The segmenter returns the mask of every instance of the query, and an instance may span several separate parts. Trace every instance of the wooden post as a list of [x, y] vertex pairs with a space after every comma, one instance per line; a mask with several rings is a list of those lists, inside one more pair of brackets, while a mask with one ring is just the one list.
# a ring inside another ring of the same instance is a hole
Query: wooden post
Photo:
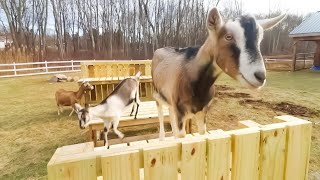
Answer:
[[74, 64], [72, 59], [71, 61], [72, 71], [74, 71]]
[[245, 130], [242, 132], [237, 132], [233, 134], [232, 135], [232, 167], [231, 180], [246, 180], [248, 179], [253, 180], [257, 180], [259, 177], [259, 154], [260, 136], [260, 132], [257, 130], [251, 130], [247, 129], [249, 130]]
[[295, 70], [296, 62], [296, 55], [297, 41], [294, 41], [293, 46], [293, 55], [292, 59], [293, 57], [292, 66], [292, 72], [296, 71]]
[[170, 180], [177, 180], [178, 178], [178, 173], [177, 168], [178, 170], [177, 162], [178, 164], [178, 148], [177, 144], [169, 144], [165, 145], [148, 148], [144, 148], [143, 150], [144, 160], [144, 179], [147, 180], [163, 180], [161, 179]]
[[316, 41], [316, 49], [314, 57], [314, 61], [313, 65], [316, 66], [320, 66], [320, 41]]
[[[208, 137], [207, 142], [207, 179], [220, 179], [227, 180], [230, 178], [231, 156], [231, 136], [227, 134], [219, 133], [220, 134], [213, 135]], [[210, 134], [212, 134], [211, 131]]]
[[103, 179], [114, 180], [138, 180], [140, 179], [139, 168], [139, 151], [136, 150], [136, 151], [111, 154], [103, 156], [101, 156], [101, 162]]
[[187, 121], [186, 119], [186, 133], [188, 134], [192, 133], [192, 119], [188, 119]]
[[205, 179], [206, 161], [206, 140], [201, 140], [197, 139], [193, 141], [182, 142], [181, 159], [181, 179], [187, 180], [204, 179]]
[[281, 179], [283, 179], [285, 172], [285, 164], [286, 142], [286, 129], [284, 126], [280, 125], [278, 127], [262, 128], [261, 127], [260, 146], [260, 180]]
[[13, 62], [14, 73], [15, 77], [17, 75], [16, 66], [15, 62]]
[[311, 139], [312, 123], [310, 122], [302, 122], [295, 124], [293, 123], [287, 126], [287, 131], [286, 133], [287, 145], [285, 168], [285, 175], [284, 179], [287, 180], [297, 180], [304, 179], [304, 180], [308, 179], [308, 171], [310, 152], [311, 143]]
[[45, 61], [45, 68], [46, 72], [48, 72], [48, 68], [47, 61]]

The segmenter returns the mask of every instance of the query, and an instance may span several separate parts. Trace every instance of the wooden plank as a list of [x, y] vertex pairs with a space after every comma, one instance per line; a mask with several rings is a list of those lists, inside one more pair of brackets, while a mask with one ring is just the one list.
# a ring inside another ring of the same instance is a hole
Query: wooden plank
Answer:
[[259, 177], [259, 153], [260, 135], [260, 131], [256, 130], [249, 129], [245, 131], [239, 131], [232, 134], [232, 168], [231, 179], [234, 180], [246, 180], [244, 179], [257, 180]]
[[[132, 147], [142, 147], [148, 144], [147, 140], [142, 140], [138, 141], [131, 142], [128, 144]], [[143, 149], [141, 149], [143, 148], [139, 149], [139, 154], [140, 158], [139, 159], [140, 165], [139, 167], [143, 168], [143, 162], [144, 164], [143, 159]]]
[[277, 122], [287, 122], [300, 121], [298, 122], [305, 121], [301, 119], [290, 115], [284, 115], [280, 116], [276, 116], [272, 119], [275, 120]]
[[255, 127], [261, 127], [262, 125], [254, 121], [250, 120], [245, 120], [243, 121], [238, 121], [238, 125], [240, 128]]
[[140, 180], [139, 163], [139, 151], [131, 151], [129, 152], [124, 152], [116, 154], [109, 155], [105, 155], [101, 156], [102, 171], [102, 175], [104, 179], [111, 180]]
[[[108, 140], [108, 144], [110, 145], [122, 143], [128, 143], [136, 141], [145, 140], [154, 139], [159, 137], [159, 134], [157, 133], [153, 134], [149, 134], [136, 136], [130, 137], [125, 137], [122, 139], [112, 139]], [[172, 136], [172, 133], [170, 132], [166, 132], [166, 137]]]
[[192, 141], [182, 142], [181, 163], [181, 179], [187, 180], [204, 179], [205, 179], [206, 161], [206, 140], [194, 140], [196, 141]]
[[178, 148], [177, 144], [167, 144], [169, 145], [155, 146], [157, 147], [145, 148], [143, 149], [144, 155], [144, 179], [147, 180], [177, 180], [178, 176], [177, 166], [178, 160]]
[[61, 148], [57, 148], [55, 152], [51, 158], [48, 163], [48, 166], [53, 165], [55, 162], [57, 158], [58, 157], [61, 150]]
[[225, 133], [218, 133], [220, 134], [214, 133], [216, 134], [209, 135], [207, 141], [207, 179], [219, 180], [223, 179], [224, 180], [228, 180], [230, 177], [230, 172], [231, 162], [230, 164], [231, 156], [231, 136]]
[[283, 125], [278, 127], [268, 128], [262, 128], [261, 130], [260, 141], [260, 176], [259, 174], [260, 180], [280, 179], [279, 180], [284, 178], [285, 169], [285, 162], [286, 140], [286, 129]]
[[94, 146], [93, 142], [85, 142], [87, 143], [83, 143], [71, 145], [61, 147], [61, 150], [59, 154], [60, 155], [76, 154], [84, 152], [88, 152], [93, 151], [94, 147]]
[[75, 180], [73, 179], [82, 180], [95, 179], [97, 178], [96, 167], [96, 157], [94, 156], [91, 156], [87, 157], [81, 157], [81, 159], [73, 160], [75, 161], [70, 161], [59, 163], [51, 164], [47, 166], [48, 172], [48, 179], [51, 180], [63, 179], [66, 180]]
[[129, 146], [128, 145], [127, 143], [120, 143], [122, 144], [117, 144], [111, 145], [110, 144], [109, 149], [117, 149], [125, 147]]
[[287, 134], [286, 160], [285, 165], [286, 163], [285, 172], [285, 179], [288, 180], [304, 180], [308, 179], [308, 170], [309, 160], [310, 154], [311, 140], [312, 123], [307, 121], [303, 122], [305, 123], [288, 125], [286, 134]]

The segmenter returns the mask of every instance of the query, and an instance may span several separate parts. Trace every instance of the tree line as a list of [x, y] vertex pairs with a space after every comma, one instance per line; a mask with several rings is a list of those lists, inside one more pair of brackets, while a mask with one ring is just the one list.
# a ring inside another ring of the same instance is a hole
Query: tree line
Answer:
[[[0, 20], [8, 22], [2, 23], [4, 34], [9, 35], [14, 40], [10, 48], [16, 49], [25, 48], [27, 52], [34, 55], [34, 61], [65, 59], [142, 59], [151, 58], [154, 50], [161, 47], [168, 46], [180, 47], [200, 45], [204, 42], [207, 36], [206, 24], [206, 18], [209, 8], [215, 5], [220, 9], [222, 15], [225, 19], [234, 18], [242, 14], [242, 5], [236, 0], [229, 0], [223, 6], [219, 0], [120, 0], [5, 0], [0, 0], [0, 9], [6, 16]], [[290, 14], [281, 24], [272, 30], [266, 32], [261, 48], [263, 54], [290, 54], [292, 42], [288, 36], [289, 32], [303, 20], [304, 16]], [[256, 15], [257, 19], [271, 17], [281, 14], [280, 10], [268, 13]], [[307, 44], [300, 49], [308, 49]], [[48, 32], [51, 27], [54, 32]]]

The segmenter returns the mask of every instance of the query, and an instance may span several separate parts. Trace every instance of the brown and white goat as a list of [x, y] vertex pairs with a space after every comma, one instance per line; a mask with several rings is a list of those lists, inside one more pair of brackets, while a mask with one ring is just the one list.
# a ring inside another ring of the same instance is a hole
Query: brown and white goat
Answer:
[[75, 91], [67, 91], [63, 89], [61, 89], [57, 90], [55, 94], [56, 102], [58, 110], [58, 115], [63, 112], [63, 106], [72, 106], [72, 110], [69, 116], [71, 116], [74, 111], [74, 105], [75, 103], [79, 103], [84, 93], [85, 95], [86, 91], [88, 91], [93, 89], [93, 86], [87, 82], [83, 82], [79, 88], [78, 91], [74, 92]]
[[134, 111], [135, 103], [137, 106], [135, 116], [134, 118], [136, 119], [139, 107], [140, 102], [139, 95], [139, 84], [140, 72], [138, 72], [134, 78], [128, 78], [121, 81], [119, 85], [117, 85], [114, 91], [105, 99], [99, 104], [97, 106], [84, 108], [79, 105], [76, 102], [75, 106], [79, 121], [79, 125], [81, 129], [85, 128], [90, 120], [100, 119], [104, 121], [104, 128], [105, 146], [108, 146], [107, 140], [107, 136], [110, 129], [113, 124], [113, 131], [117, 134], [119, 138], [123, 138], [124, 136], [118, 129], [119, 121], [122, 114], [126, 108], [133, 104], [132, 110], [130, 115], [132, 115]]
[[230, 20], [224, 23], [217, 9], [213, 7], [210, 11], [207, 18], [208, 37], [203, 45], [199, 47], [177, 48], [167, 47], [155, 50], [152, 62], [152, 78], [155, 89], [154, 96], [157, 102], [158, 111], [160, 123], [160, 140], [163, 140], [165, 135], [163, 121], [163, 105], [168, 105], [173, 134], [177, 137], [184, 137], [186, 133], [185, 129], [187, 120], [194, 118], [196, 119], [199, 133], [204, 134], [206, 130], [205, 119], [205, 115], [214, 95], [214, 83], [222, 71], [238, 81], [243, 85], [249, 88], [258, 89], [264, 86], [266, 79], [266, 71], [263, 58], [260, 51], [260, 43], [263, 38], [263, 31], [271, 28], [284, 19], [285, 15], [281, 15], [275, 18], [259, 21], [249, 15], [237, 17], [234, 21]]

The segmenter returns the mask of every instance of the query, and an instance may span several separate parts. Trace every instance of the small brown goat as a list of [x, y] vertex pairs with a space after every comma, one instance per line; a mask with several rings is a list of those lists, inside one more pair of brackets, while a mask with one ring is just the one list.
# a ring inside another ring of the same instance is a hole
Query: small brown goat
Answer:
[[60, 89], [56, 91], [55, 95], [58, 111], [58, 115], [63, 112], [63, 106], [72, 106], [73, 109], [69, 115], [70, 117], [74, 111], [74, 105], [75, 103], [79, 103], [84, 93], [86, 93], [87, 90], [92, 90], [93, 88], [94, 87], [87, 82], [83, 82], [78, 91], [74, 92], [75, 91], [67, 91], [63, 89]]

